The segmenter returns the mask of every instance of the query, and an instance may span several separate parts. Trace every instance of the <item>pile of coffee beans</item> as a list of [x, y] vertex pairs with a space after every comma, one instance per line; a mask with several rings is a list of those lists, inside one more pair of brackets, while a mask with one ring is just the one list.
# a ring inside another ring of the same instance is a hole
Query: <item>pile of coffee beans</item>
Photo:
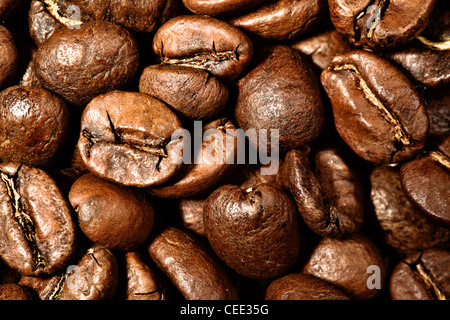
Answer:
[[450, 300], [450, 9], [448, 0], [87, 0], [0, 0], [0, 300]]

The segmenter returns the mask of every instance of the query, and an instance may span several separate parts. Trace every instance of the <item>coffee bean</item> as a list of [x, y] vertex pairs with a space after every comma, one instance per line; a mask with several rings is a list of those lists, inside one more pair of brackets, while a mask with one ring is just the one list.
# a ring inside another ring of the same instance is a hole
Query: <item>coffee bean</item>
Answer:
[[0, 226], [2, 235], [9, 235], [0, 237], [0, 256], [8, 265], [24, 275], [40, 276], [52, 274], [62, 269], [70, 260], [75, 250], [75, 226], [72, 220], [69, 205], [50, 176], [40, 169], [30, 167], [17, 163], [2, 163], [0, 167], [0, 217], [1, 221]]
[[424, 145], [429, 132], [429, 118], [421, 98], [408, 79], [389, 63], [375, 54], [364, 51], [357, 50], [335, 57], [326, 70], [322, 72], [321, 81], [331, 101], [336, 129], [340, 135], [353, 151], [365, 160], [377, 163], [395, 163], [407, 160], [417, 154]]
[[253, 54], [253, 43], [238, 29], [221, 20], [206, 16], [200, 15], [191, 15], [189, 16], [179, 16], [170, 20], [158, 29], [153, 40], [153, 50], [159, 56], [161, 63], [166, 64], [192, 67], [206, 70], [210, 72], [221, 80], [228, 81], [236, 80], [249, 63]]
[[264, 0], [183, 0], [184, 6], [193, 13], [214, 16], [222, 16], [226, 15], [235, 14], [254, 7], [264, 2]]
[[30, 36], [33, 40], [37, 47], [41, 46], [54, 32], [60, 29], [64, 28], [65, 25], [56, 19], [47, 9], [47, 7], [44, 1], [38, 1], [34, 0], [31, 2], [30, 9], [28, 14], [29, 26], [29, 30]]
[[[0, 24], [0, 89], [5, 88], [13, 79], [16, 73], [19, 61], [19, 57], [18, 53], [13, 36], [10, 31], [6, 28]], [[1, 17], [1, 11], [0, 14]]]
[[197, 234], [204, 236], [206, 236], [205, 225], [204, 227], [203, 210], [206, 199], [180, 199], [178, 207], [180, 215], [182, 220], [183, 226]]
[[27, 289], [28, 288], [26, 288], [14, 283], [8, 283], [6, 284], [0, 284], [0, 300], [32, 300], [31, 296]]

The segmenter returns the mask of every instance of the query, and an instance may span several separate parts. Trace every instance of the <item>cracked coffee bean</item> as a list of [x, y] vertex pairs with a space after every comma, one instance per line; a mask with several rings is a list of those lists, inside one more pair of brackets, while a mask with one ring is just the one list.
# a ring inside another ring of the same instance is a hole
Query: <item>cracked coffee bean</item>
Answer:
[[435, 4], [435, 0], [426, 0], [419, 3], [415, 1], [405, 0], [357, 0], [353, 1], [339, 0], [328, 0], [330, 15], [332, 21], [337, 31], [347, 36], [352, 44], [369, 48], [390, 47], [401, 45], [411, 40], [420, 34], [426, 27]]
[[68, 203], [59, 190], [53, 179], [44, 171], [17, 163], [2, 163], [0, 167], [0, 235], [0, 257], [11, 267], [23, 275], [36, 276], [41, 276], [53, 274], [61, 270], [71, 259], [75, 251], [75, 238], [76, 228], [72, 220], [70, 208]]
[[64, 28], [57, 31], [38, 48], [35, 59], [35, 70], [38, 78], [43, 87], [58, 94], [73, 105], [83, 107], [96, 96], [117, 89], [121, 89], [130, 82], [137, 70], [139, 62], [139, 55], [136, 42], [130, 33], [124, 28], [109, 22], [95, 22], [83, 23], [79, 29]]
[[47, 167], [55, 163], [60, 157], [64, 147], [67, 142], [70, 131], [69, 112], [67, 107], [61, 98], [44, 89], [36, 87], [13, 86], [6, 89], [0, 93], [0, 158], [5, 162], [20, 162], [29, 166], [42, 167]]
[[198, 15], [187, 15], [185, 16], [179, 16], [170, 20], [158, 29], [153, 40], [153, 49], [160, 59], [162, 64], [177, 65], [202, 69], [208, 71], [221, 80], [229, 82], [234, 80], [240, 76], [251, 60], [253, 53], [253, 44], [242, 31], [221, 20], [216, 19], [208, 16]]
[[330, 99], [333, 110], [335, 126], [339, 134], [355, 153], [365, 160], [376, 163], [397, 163], [410, 159], [422, 149], [428, 136], [429, 128], [429, 118], [421, 98], [414, 87], [402, 73], [385, 60], [372, 53], [357, 50], [335, 57], [327, 69], [322, 72], [321, 79], [322, 84]]
[[16, 73], [18, 66], [19, 61], [19, 57], [18, 53], [13, 36], [10, 31], [6, 28], [0, 24], [0, 90], [5, 88], [13, 79]]
[[148, 249], [150, 255], [153, 260], [162, 270], [187, 300], [233, 300], [237, 299], [237, 293], [235, 288], [219, 259], [210, 250], [199, 238], [184, 231], [171, 227], [162, 232], [153, 240]]
[[154, 216], [154, 210], [152, 202], [145, 195], [142, 190], [137, 190], [110, 182], [101, 179], [92, 174], [85, 174], [76, 180], [72, 186], [69, 193], [69, 199], [72, 206], [78, 214], [78, 223], [80, 228], [83, 232], [92, 242], [100, 244], [109, 249], [114, 249], [126, 251], [135, 250], [141, 246], [148, 237], [153, 226]]
[[448, 300], [450, 296], [450, 252], [438, 249], [430, 249], [410, 255], [400, 262], [397, 265], [393, 271], [390, 281], [390, 297], [394, 300]]
[[83, 162], [91, 172], [107, 180], [128, 186], [145, 187], [162, 183], [166, 181], [181, 169], [182, 163], [175, 161], [182, 156], [183, 139], [171, 140], [172, 133], [178, 129], [182, 129], [182, 125], [175, 114], [162, 102], [145, 94], [133, 92], [113, 91], [98, 97], [91, 101], [84, 111], [81, 120], [81, 128], [78, 147]]
[[285, 192], [273, 185], [267, 184], [260, 184], [246, 190], [234, 185], [224, 185], [210, 194], [204, 206], [204, 221], [207, 238], [216, 254], [229, 266], [240, 274], [250, 278], [267, 279], [278, 277], [291, 268], [299, 255], [300, 241], [300, 234], [297, 219], [297, 212], [295, 205]]

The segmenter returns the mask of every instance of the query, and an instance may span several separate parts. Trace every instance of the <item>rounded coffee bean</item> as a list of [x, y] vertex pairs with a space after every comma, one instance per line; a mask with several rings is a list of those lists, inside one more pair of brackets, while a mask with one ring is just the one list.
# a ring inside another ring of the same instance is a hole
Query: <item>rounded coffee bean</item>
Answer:
[[315, 248], [304, 267], [303, 272], [317, 277], [334, 285], [340, 289], [351, 298], [356, 299], [370, 299], [378, 295], [383, 287], [386, 271], [385, 272], [384, 262], [379, 250], [371, 240], [361, 234], [354, 234], [344, 239], [328, 238], [326, 237], [322, 238]]
[[183, 0], [183, 4], [187, 9], [196, 14], [201, 14], [213, 16], [235, 14], [242, 11], [247, 10], [258, 5], [265, 0]]
[[139, 62], [139, 55], [136, 41], [126, 29], [113, 23], [102, 21], [85, 23], [78, 28], [64, 28], [55, 32], [51, 37], [40, 46], [36, 54], [35, 63], [35, 70], [39, 80], [44, 87], [60, 95], [72, 104], [83, 107], [91, 100], [98, 95], [112, 90], [122, 88], [131, 81], [137, 70]]
[[8, 265], [24, 275], [41, 276], [56, 273], [69, 263], [75, 250], [75, 226], [72, 220], [69, 204], [63, 196], [52, 178], [42, 170], [17, 163], [2, 163], [0, 167], [0, 234], [5, 235], [0, 238], [0, 256]]
[[[306, 59], [296, 50], [283, 45], [278, 45], [261, 49], [260, 56], [256, 58], [258, 62], [254, 68], [238, 81], [238, 96], [235, 109], [235, 115], [240, 128], [244, 130], [255, 129], [257, 133], [262, 129], [267, 130], [267, 141], [258, 142], [256, 137], [262, 135], [249, 135], [249, 140], [255, 149], [260, 151], [271, 151], [286, 151], [303, 145], [312, 141], [318, 136], [323, 124], [323, 106], [316, 77]], [[279, 134], [279, 150], [277, 145], [272, 145], [272, 136], [271, 129], [278, 130]]]
[[429, 249], [408, 256], [403, 261], [399, 262], [393, 271], [390, 281], [390, 297], [394, 300], [448, 300], [450, 296], [450, 252], [438, 249]]
[[174, 131], [182, 128], [181, 124], [176, 115], [162, 102], [145, 94], [134, 92], [113, 91], [95, 98], [86, 106], [81, 119], [81, 128], [78, 147], [82, 159], [89, 171], [105, 179], [128, 186], [145, 187], [165, 182], [181, 168], [182, 164], [176, 161], [181, 157], [180, 152], [183, 143], [182, 139], [170, 141]]
[[253, 44], [242, 31], [221, 20], [216, 19], [208, 16], [198, 15], [190, 15], [186, 16], [179, 16], [170, 20], [158, 29], [153, 40], [153, 50], [159, 57], [163, 64], [177, 65], [197, 68], [206, 70], [210, 72], [221, 80], [230, 81], [235, 80], [243, 71], [249, 63], [253, 54]]
[[5, 284], [0, 284], [0, 300], [32, 300], [31, 296], [27, 288], [14, 283], [7, 283]]
[[271, 282], [266, 291], [265, 299], [268, 300], [349, 300], [349, 298], [340, 290], [333, 285], [313, 276], [301, 273], [290, 274], [277, 279]]
[[18, 67], [19, 59], [19, 55], [15, 43], [13, 36], [10, 31], [6, 28], [0, 24], [0, 90], [4, 88], [9, 85], [16, 73]]
[[171, 227], [162, 232], [153, 240], [148, 249], [150, 255], [153, 260], [162, 270], [187, 300], [233, 300], [237, 299], [237, 293], [234, 287], [219, 260], [200, 239], [184, 231]]
[[147, 198], [143, 192], [100, 179], [92, 174], [85, 174], [76, 180], [70, 189], [69, 196], [70, 203], [77, 213], [79, 226], [83, 232], [92, 242], [100, 244], [109, 249], [115, 249], [127, 251], [135, 250], [139, 248], [147, 238], [152, 230], [154, 218], [154, 211], [152, 202]]
[[0, 159], [6, 162], [12, 162], [16, 161], [31, 166], [41, 167], [42, 166], [48, 166], [55, 163], [68, 139], [70, 126], [69, 121], [69, 112], [67, 107], [61, 98], [42, 88], [34, 87], [12, 86], [0, 92]]
[[355, 153], [367, 161], [378, 163], [395, 163], [404, 161], [416, 155], [424, 145], [429, 131], [429, 118], [421, 98], [414, 87], [405, 76], [387, 61], [372, 53], [360, 50], [356, 50], [335, 57], [327, 69], [322, 72], [321, 81], [325, 90], [330, 98], [333, 110], [335, 126], [339, 134]]
[[193, 68], [174, 65], [156, 65], [145, 68], [141, 76], [139, 84], [139, 91], [148, 94], [161, 100], [166, 103], [171, 107], [179, 114], [187, 118], [196, 119], [205, 119], [210, 118], [218, 114], [225, 106], [228, 100], [228, 90], [223, 84], [208, 72], [200, 69]]
[[425, 29], [436, 0], [427, 0], [419, 3], [415, 1], [403, 0], [393, 0], [389, 1], [381, 0], [374, 1], [362, 0], [349, 1], [343, 0], [328, 0], [330, 15], [332, 21], [337, 30], [347, 36], [351, 42], [358, 46], [362, 46], [370, 48], [379, 47], [387, 47], [398, 46], [407, 42], [421, 33]]
[[233, 185], [225, 185], [219, 188], [209, 196], [204, 207], [204, 222], [207, 237], [214, 251], [226, 264], [240, 274], [251, 278], [268, 279], [277, 277], [289, 270], [298, 257], [300, 245], [300, 236], [295, 205], [285, 192], [270, 184], [261, 184], [245, 190]]
[[182, 221], [184, 227], [194, 232], [199, 235], [206, 236], [205, 226], [204, 225], [203, 212], [204, 204], [206, 203], [206, 199], [180, 199], [179, 203], [178, 208]]
[[450, 230], [438, 225], [429, 219], [409, 201], [402, 187], [399, 169], [381, 166], [374, 169], [370, 175], [371, 189], [371, 197], [377, 219], [384, 233], [384, 239], [386, 243], [394, 248], [399, 252], [406, 254], [411, 254], [418, 251], [434, 247], [443, 247], [450, 248]]
[[279, 0], [272, 1], [253, 11], [247, 14], [231, 19], [230, 23], [235, 26], [244, 30], [252, 36], [263, 39], [275, 41], [291, 39], [301, 36], [316, 26], [321, 17], [326, 11], [326, 0]]
[[403, 189], [414, 204], [420, 208], [427, 216], [450, 229], [450, 136], [445, 136], [435, 149], [424, 153], [416, 158], [402, 165], [400, 171]]

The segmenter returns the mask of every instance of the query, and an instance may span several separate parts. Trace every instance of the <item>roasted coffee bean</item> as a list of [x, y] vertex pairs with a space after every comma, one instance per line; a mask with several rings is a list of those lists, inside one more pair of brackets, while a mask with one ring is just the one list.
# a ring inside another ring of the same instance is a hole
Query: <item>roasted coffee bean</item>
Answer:
[[429, 132], [429, 118], [421, 98], [414, 87], [404, 75], [389, 63], [375, 54], [360, 50], [356, 50], [336, 57], [332, 61], [327, 69], [322, 72], [321, 81], [331, 101], [336, 129], [345, 142], [351, 147], [353, 151], [365, 160], [377, 163], [396, 163], [409, 159], [419, 152], [424, 145]]
[[37, 50], [37, 48], [33, 47], [31, 47], [30, 52], [30, 59], [28, 65], [23, 74], [22, 74], [20, 78], [19, 85], [23, 86], [36, 87], [42, 87], [37, 77], [34, 65], [34, 58], [36, 54]]
[[204, 206], [204, 221], [207, 238], [216, 254], [229, 266], [240, 274], [251, 278], [266, 279], [278, 277], [290, 269], [299, 255], [300, 241], [300, 236], [295, 205], [285, 192], [270, 184], [261, 184], [245, 190], [233, 185], [225, 185], [219, 188], [209, 196]]
[[42, 88], [34, 87], [12, 86], [0, 92], [0, 158], [5, 162], [20, 162], [27, 165], [36, 167], [47, 166], [54, 164], [61, 154], [64, 146], [68, 141], [68, 137], [70, 129], [69, 118], [69, 110], [61, 98]]
[[428, 102], [426, 108], [429, 116], [430, 122], [430, 129], [429, 134], [430, 136], [439, 137], [444, 136], [450, 134], [450, 108], [448, 107], [450, 104], [450, 92], [444, 88], [438, 91], [431, 91], [428, 95]]
[[176, 161], [181, 157], [180, 152], [183, 142], [181, 138], [177, 140], [171, 140], [172, 133], [178, 129], [182, 129], [182, 125], [175, 114], [162, 102], [145, 94], [133, 92], [114, 91], [99, 96], [90, 102], [84, 111], [81, 120], [81, 131], [78, 146], [82, 160], [88, 169], [93, 173], [105, 179], [124, 185], [142, 187], [159, 184], [165, 182], [181, 168], [182, 164]]
[[332, 21], [337, 31], [347, 36], [351, 42], [358, 46], [362, 46], [370, 48], [399, 46], [409, 41], [421, 33], [425, 28], [428, 22], [430, 15], [434, 8], [435, 0], [427, 0], [419, 3], [415, 1], [403, 0], [374, 0], [376, 1], [364, 0], [349, 1], [343, 0], [328, 0], [330, 15]]
[[134, 252], [128, 252], [125, 254], [126, 264], [127, 281], [126, 296], [126, 300], [166, 300], [167, 298], [166, 294], [160, 284], [157, 276], [143, 260], [141, 254]]
[[39, 47], [35, 59], [35, 69], [38, 79], [44, 87], [60, 95], [72, 104], [83, 107], [97, 95], [116, 89], [121, 89], [130, 82], [137, 70], [139, 62], [139, 55], [136, 42], [130, 33], [124, 28], [112, 23], [103, 21], [84, 23], [77, 29], [64, 28], [57, 31]]
[[337, 237], [346, 235], [355, 232], [363, 225], [363, 196], [361, 192], [361, 184], [356, 175], [335, 149], [324, 149], [317, 153], [315, 159], [316, 174], [310, 171], [308, 158], [301, 152], [297, 150], [292, 150], [288, 152], [284, 160], [283, 173], [287, 177], [285, 184], [295, 199], [299, 211], [303, 219], [310, 229], [319, 235]]
[[277, 279], [271, 282], [266, 291], [265, 299], [268, 300], [349, 300], [349, 298], [340, 290], [331, 284], [313, 276], [301, 273], [293, 273]]
[[193, 13], [214, 16], [221, 16], [233, 14], [255, 7], [260, 4], [264, 2], [264, 0], [183, 0], [184, 6]]
[[154, 215], [154, 210], [152, 202], [147, 198], [143, 192], [103, 180], [92, 174], [86, 174], [76, 180], [70, 189], [69, 196], [70, 203], [77, 213], [79, 226], [83, 232], [92, 242], [100, 244], [109, 249], [115, 249], [129, 251], [138, 249], [148, 237], [153, 227]]
[[5, 88], [13, 79], [16, 73], [18, 66], [19, 61], [19, 57], [18, 53], [13, 36], [8, 29], [1, 25], [0, 26], [0, 89]]
[[371, 189], [371, 197], [377, 219], [384, 233], [384, 239], [386, 243], [396, 249], [398, 252], [409, 255], [418, 251], [434, 247], [441, 247], [450, 248], [450, 230], [446, 229], [431, 221], [408, 200], [402, 187], [399, 168], [392, 168], [381, 166], [374, 169], [370, 175]]
[[148, 94], [161, 100], [166, 103], [171, 107], [179, 114], [187, 118], [196, 119], [201, 120], [211, 118], [219, 113], [225, 106], [228, 100], [228, 90], [223, 84], [208, 72], [200, 69], [193, 68], [174, 65], [161, 65], [163, 64], [146, 67], [141, 76], [139, 84], [139, 91]]
[[188, 300], [233, 300], [237, 299], [237, 292], [219, 260], [210, 250], [208, 246], [195, 236], [176, 228], [170, 227], [162, 232], [153, 240], [148, 249], [150, 255], [155, 262], [176, 286], [184, 297]]
[[182, 221], [184, 227], [190, 230], [199, 235], [206, 236], [205, 225], [204, 227], [203, 210], [206, 199], [180, 199], [178, 207], [179, 211]]
[[445, 136], [435, 149], [425, 152], [414, 159], [402, 165], [400, 170], [402, 185], [407, 195], [415, 205], [419, 207], [427, 216], [450, 229], [450, 136]]
[[235, 114], [239, 127], [246, 131], [254, 128], [258, 133], [260, 128], [266, 130], [274, 129], [279, 131], [279, 148], [271, 143], [272, 137], [271, 133], [267, 131], [267, 141], [258, 142], [257, 136], [249, 136], [250, 141], [256, 150], [266, 152], [265, 147], [270, 152], [273, 147], [277, 151], [282, 152], [299, 147], [316, 139], [323, 125], [323, 106], [316, 77], [306, 59], [296, 50], [283, 45], [275, 45], [260, 50], [261, 55], [257, 59], [258, 63], [242, 78], [237, 82], [238, 88], [238, 96], [235, 108]]
[[231, 121], [225, 118], [221, 118], [210, 122], [203, 126], [202, 131], [202, 144], [194, 152], [198, 153], [190, 159], [190, 164], [186, 164], [180, 172], [165, 183], [154, 187], [148, 188], [147, 191], [154, 196], [166, 198], [184, 198], [197, 196], [203, 194], [219, 183], [225, 177], [230, 174], [234, 168], [236, 161], [238, 138], [236, 128]]
[[386, 272], [383, 259], [379, 250], [371, 240], [362, 234], [354, 234], [344, 239], [340, 239], [323, 237], [315, 248], [304, 267], [303, 272], [315, 276], [336, 286], [352, 299], [371, 299], [378, 295], [383, 287]]
[[448, 300], [450, 296], [450, 252], [438, 249], [431, 249], [413, 254], [398, 263], [393, 272], [390, 281], [390, 297], [394, 300]]
[[31, 288], [36, 292], [41, 300], [107, 300], [112, 299], [117, 287], [118, 279], [118, 268], [117, 261], [113, 254], [107, 249], [99, 245], [95, 245], [88, 249], [76, 265], [69, 265], [63, 273], [54, 276], [50, 278], [22, 277], [18, 284]]
[[253, 44], [242, 31], [221, 20], [216, 19], [208, 16], [198, 15], [190, 15], [186, 16], [179, 16], [170, 20], [158, 29], [153, 40], [153, 50], [159, 56], [161, 63], [166, 64], [192, 67], [206, 70], [210, 72], [221, 80], [230, 81], [234, 80], [239, 77], [250, 62], [253, 55]]
[[69, 263], [75, 250], [75, 226], [72, 220], [70, 208], [68, 203], [59, 190], [52, 178], [42, 170], [17, 163], [2, 163], [0, 167], [0, 230], [0, 256], [8, 265], [24, 275], [41, 276], [56, 273]]
[[251, 36], [268, 40], [282, 40], [293, 39], [302, 35], [309, 31], [316, 26], [326, 11], [326, 0], [278, 0], [276, 1], [271, 1], [263, 6], [247, 14], [231, 19], [229, 22], [233, 25], [246, 31]]
[[0, 284], [0, 300], [32, 300], [31, 296], [27, 288], [26, 288], [14, 283], [9, 283], [5, 284]]
[[30, 36], [34, 42], [38, 47], [42, 45], [44, 41], [48, 39], [54, 32], [65, 27], [66, 26], [53, 16], [47, 9], [45, 1], [38, 1], [34, 0], [31, 2], [30, 9], [28, 15], [28, 23]]

